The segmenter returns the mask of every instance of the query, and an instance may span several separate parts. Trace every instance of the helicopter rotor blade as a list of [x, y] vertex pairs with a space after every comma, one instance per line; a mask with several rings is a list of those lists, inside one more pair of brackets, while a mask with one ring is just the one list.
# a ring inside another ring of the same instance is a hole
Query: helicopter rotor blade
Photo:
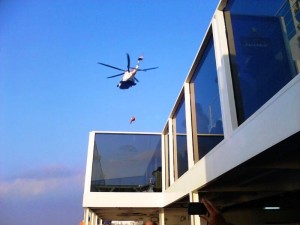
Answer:
[[130, 69], [130, 57], [128, 53], [126, 53], [127, 57], [127, 70], [129, 73]]
[[125, 73], [121, 73], [119, 74], [107, 77], [108, 78], [112, 78], [123, 75]]
[[140, 81], [135, 77], [134, 76], [134, 80], [138, 82]]
[[138, 69], [138, 71], [144, 71], [145, 72], [149, 70], [157, 69], [159, 67], [151, 67], [153, 68], [142, 69]]
[[98, 64], [100, 64], [104, 66], [105, 66], [118, 70], [125, 72], [125, 70], [119, 68], [106, 64], [98, 62]]

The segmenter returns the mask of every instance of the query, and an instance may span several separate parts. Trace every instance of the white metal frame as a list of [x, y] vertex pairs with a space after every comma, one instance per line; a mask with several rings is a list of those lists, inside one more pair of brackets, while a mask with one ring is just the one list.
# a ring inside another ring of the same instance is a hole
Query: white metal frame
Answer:
[[[130, 207], [145, 207], [145, 203], [149, 207], [162, 207], [163, 203], [162, 193], [157, 192], [149, 193], [139, 192], [129, 193], [107, 192], [90, 192], [91, 186], [91, 179], [93, 158], [94, 146], [95, 138], [96, 134], [131, 134], [144, 135], [142, 134], [153, 135], [161, 135], [161, 133], [153, 132], [125, 132], [103, 131], [94, 131], [90, 132], [87, 158], [84, 191], [83, 203], [83, 207]], [[162, 161], [162, 169], [164, 166], [164, 161]], [[116, 199], [118, 201], [112, 201], [112, 199]]]

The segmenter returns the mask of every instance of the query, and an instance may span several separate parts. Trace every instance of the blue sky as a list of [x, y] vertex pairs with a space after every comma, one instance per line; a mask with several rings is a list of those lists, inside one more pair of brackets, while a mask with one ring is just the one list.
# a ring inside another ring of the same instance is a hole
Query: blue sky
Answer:
[[[89, 132], [96, 130], [161, 132], [165, 124], [203, 38], [219, 0], [206, 1], [200, 0], [181, 1], [119, 0], [60, 1], [56, 0], [1, 0], [0, 5], [0, 182], [0, 224], [10, 225], [21, 224], [38, 224], [41, 220], [44, 225], [57, 224], [78, 224], [83, 215], [81, 206], [88, 139]], [[133, 67], [140, 53], [144, 55], [144, 59], [141, 63], [141, 68], [158, 66], [159, 69], [137, 74], [140, 83], [127, 90], [121, 90], [116, 87], [120, 78], [106, 79], [106, 77], [119, 72], [96, 63], [101, 62], [126, 69], [126, 53], [130, 54]], [[131, 116], [136, 116], [136, 121], [130, 124]]]

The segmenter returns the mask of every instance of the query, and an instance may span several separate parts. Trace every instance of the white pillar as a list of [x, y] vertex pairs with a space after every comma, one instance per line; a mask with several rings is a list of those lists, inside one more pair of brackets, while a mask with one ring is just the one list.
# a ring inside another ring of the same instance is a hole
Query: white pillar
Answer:
[[220, 100], [222, 115], [223, 126], [224, 132], [224, 137], [225, 139], [232, 136], [233, 132], [238, 126], [234, 93], [233, 89], [231, 71], [229, 58], [228, 45], [226, 33], [226, 30], [223, 11], [217, 10], [213, 18], [212, 23], [212, 28], [214, 40], [215, 54], [216, 58], [216, 62], [218, 77]]
[[94, 212], [93, 214], [93, 225], [96, 225], [97, 224], [97, 220], [96, 219], [97, 216]]
[[[89, 135], [88, 151], [86, 165], [85, 181], [84, 188], [84, 193], [89, 193], [91, 188], [91, 176], [92, 172], [93, 156], [94, 152], [95, 138], [95, 132], [90, 132]], [[83, 205], [85, 205], [84, 202]], [[85, 198], [84, 199], [85, 201]]]
[[91, 216], [90, 220], [90, 224], [93, 225], [94, 225], [94, 212], [91, 212], [90, 218]]
[[159, 225], [165, 225], [165, 219], [164, 210], [162, 207], [159, 211]]
[[[205, 225], [207, 224], [203, 223], [204, 221], [205, 220], [201, 221], [202, 220], [199, 215], [191, 215], [190, 217], [191, 221], [191, 225]], [[199, 202], [199, 196], [197, 191], [189, 193], [190, 202]]]
[[98, 215], [95, 214], [95, 219], [94, 224], [97, 225], [98, 225]]
[[185, 83], [184, 86], [185, 105], [186, 124], [187, 145], [188, 164], [188, 168], [190, 169], [194, 164], [194, 155], [193, 142], [192, 123], [191, 103], [191, 101], [190, 88], [189, 83]]
[[89, 208], [84, 208], [84, 225], [88, 225], [89, 218], [90, 212]]

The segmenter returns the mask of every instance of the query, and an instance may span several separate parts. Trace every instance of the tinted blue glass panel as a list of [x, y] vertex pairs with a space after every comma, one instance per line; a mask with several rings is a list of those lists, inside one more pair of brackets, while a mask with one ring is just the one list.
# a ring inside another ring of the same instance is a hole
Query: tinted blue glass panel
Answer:
[[199, 157], [200, 159], [204, 156], [220, 142], [224, 139], [223, 135], [216, 136], [218, 135], [210, 136], [198, 135], [198, 141], [199, 149], [201, 149], [201, 151], [199, 151]]
[[177, 160], [178, 177], [179, 177], [188, 170], [187, 149], [186, 127], [185, 112], [185, 104], [184, 97], [182, 97], [176, 113], [175, 116], [176, 122], [175, 127], [176, 125], [176, 139], [177, 147], [176, 145], [177, 153], [177, 158], [174, 160]]
[[182, 134], [186, 134], [186, 127], [185, 106], [184, 95], [181, 100], [175, 115], [176, 121], [176, 131], [177, 135], [178, 133]]
[[284, 18], [284, 19], [286, 22], [287, 25], [289, 21], [292, 25], [294, 23], [291, 23], [293, 18], [292, 15], [291, 10], [290, 12], [290, 8], [288, 8], [287, 12], [283, 12]]
[[225, 19], [229, 43], [230, 60], [238, 119], [240, 125], [263, 105], [294, 77], [299, 73], [300, 63], [300, 33], [298, 29], [296, 32], [295, 16], [292, 12], [289, 1], [283, 0], [274, 0], [271, 5], [269, 0], [256, 0], [250, 1], [234, 0], [236, 1], [229, 0], [225, 12]]
[[187, 147], [187, 139], [186, 135], [177, 135], [177, 161], [178, 173], [178, 177], [179, 177], [185, 173], [188, 169], [188, 164]]
[[[202, 157], [223, 139], [223, 129], [220, 102], [218, 83], [214, 49], [213, 42], [213, 38], [211, 38], [208, 43], [196, 70], [191, 82], [191, 89], [194, 90], [195, 102], [195, 107], [196, 115], [194, 115], [196, 121], [198, 140], [198, 149], [200, 158]], [[215, 138], [212, 136], [207, 136], [207, 134], [220, 134], [220, 138]], [[200, 144], [203, 143], [209, 143], [210, 144]]]
[[96, 134], [93, 159], [91, 191], [106, 192], [128, 192], [161, 191], [161, 135], [145, 134], [100, 134]]
[[281, 9], [281, 8], [285, 6], [286, 0], [272, 0], [272, 4], [270, 4], [270, 0], [253, 0], [249, 1], [241, 0], [228, 0], [227, 7], [226, 5], [225, 11], [229, 11], [233, 14], [254, 15], [268, 16], [277, 14]]

